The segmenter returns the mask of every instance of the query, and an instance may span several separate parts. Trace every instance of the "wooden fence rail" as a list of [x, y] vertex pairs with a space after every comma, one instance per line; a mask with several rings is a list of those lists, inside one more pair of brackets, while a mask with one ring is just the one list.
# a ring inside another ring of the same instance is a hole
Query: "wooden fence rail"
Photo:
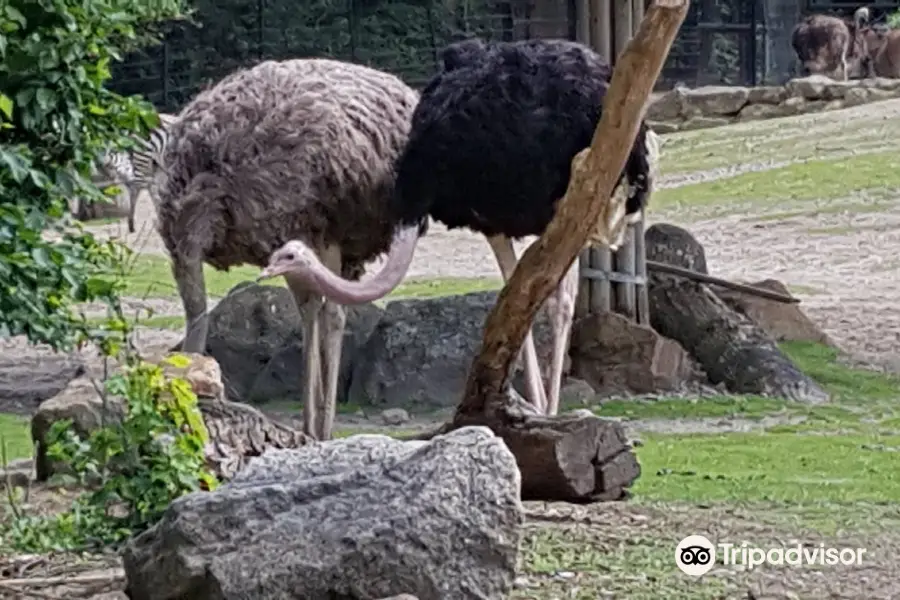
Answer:
[[644, 219], [638, 223], [630, 226], [624, 244], [614, 253], [605, 247], [593, 246], [584, 250], [581, 255], [580, 264], [580, 281], [576, 317], [613, 311], [641, 324], [649, 325], [649, 302], [647, 292], [647, 268], [644, 237]]

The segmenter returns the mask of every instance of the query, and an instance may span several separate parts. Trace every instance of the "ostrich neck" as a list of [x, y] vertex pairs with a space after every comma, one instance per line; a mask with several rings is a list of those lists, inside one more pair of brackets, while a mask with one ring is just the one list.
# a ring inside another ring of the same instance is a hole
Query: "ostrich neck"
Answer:
[[330, 300], [344, 305], [361, 304], [374, 301], [387, 295], [400, 283], [408, 270], [411, 263], [419, 236], [419, 226], [415, 225], [398, 231], [395, 235], [384, 266], [370, 279], [360, 282], [343, 279], [319, 262], [310, 274], [311, 283], [316, 290]]

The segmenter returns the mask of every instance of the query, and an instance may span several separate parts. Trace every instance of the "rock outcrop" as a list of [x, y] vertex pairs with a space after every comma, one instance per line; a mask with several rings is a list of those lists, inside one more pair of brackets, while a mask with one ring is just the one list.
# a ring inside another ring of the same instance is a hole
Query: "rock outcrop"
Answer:
[[323, 599], [380, 598], [407, 593], [423, 600], [441, 600], [449, 598], [493, 599], [505, 597], [514, 581], [522, 515], [519, 474], [514, 457], [501, 439], [484, 427], [467, 427], [424, 442], [401, 442], [381, 435], [364, 435], [311, 445], [299, 450], [271, 451], [252, 461], [233, 481], [212, 492], [189, 494], [173, 502], [159, 523], [130, 542], [124, 552], [128, 596], [133, 600], [272, 598]]
[[844, 81], [837, 81], [822, 75], [814, 75], [809, 77], [794, 79], [781, 86], [742, 87], [738, 86], [706, 86], [693, 89], [678, 87], [660, 95], [648, 106], [647, 118], [658, 133], [714, 127], [736, 122], [774, 118], [843, 108], [900, 97], [900, 80], [881, 78]]

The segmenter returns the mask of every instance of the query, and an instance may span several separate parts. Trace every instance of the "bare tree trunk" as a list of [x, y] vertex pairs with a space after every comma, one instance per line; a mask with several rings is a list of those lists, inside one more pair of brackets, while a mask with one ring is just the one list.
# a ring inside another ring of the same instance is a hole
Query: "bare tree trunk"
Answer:
[[474, 359], [464, 396], [452, 421], [442, 431], [470, 425], [486, 425], [503, 438], [516, 457], [521, 472], [523, 497], [531, 499], [581, 501], [620, 498], [641, 471], [619, 423], [585, 415], [538, 416], [511, 393], [509, 384], [511, 368], [540, 306], [549, 297], [586, 243], [591, 229], [609, 208], [609, 198], [636, 137], [644, 109], [676, 35], [688, 11], [689, 0], [657, 0], [648, 9], [639, 30], [619, 58], [604, 103], [603, 113], [589, 148], [579, 153], [573, 161], [570, 183], [553, 219], [539, 239], [526, 251], [486, 321], [481, 353]]

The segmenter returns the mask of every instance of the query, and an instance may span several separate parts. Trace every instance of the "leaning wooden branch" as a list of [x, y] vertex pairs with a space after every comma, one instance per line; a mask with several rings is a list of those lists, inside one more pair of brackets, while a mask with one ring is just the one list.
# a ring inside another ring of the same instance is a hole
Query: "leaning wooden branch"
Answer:
[[695, 281], [738, 291], [783, 303], [792, 304], [800, 303], [799, 299], [772, 291], [749, 285], [736, 283], [687, 269], [655, 261], [646, 260], [647, 270], [679, 276]]
[[557, 500], [617, 499], [641, 472], [619, 424], [590, 416], [543, 417], [533, 414], [527, 405], [511, 393], [509, 382], [512, 366], [536, 314], [585, 245], [591, 228], [603, 211], [634, 142], [646, 103], [689, 6], [689, 0], [657, 0], [648, 10], [638, 32], [618, 60], [604, 103], [603, 114], [590, 146], [574, 158], [569, 186], [545, 232], [526, 252], [487, 319], [481, 352], [474, 361], [465, 392], [450, 428], [479, 424], [489, 426], [504, 439], [516, 457], [522, 474], [522, 498]]

